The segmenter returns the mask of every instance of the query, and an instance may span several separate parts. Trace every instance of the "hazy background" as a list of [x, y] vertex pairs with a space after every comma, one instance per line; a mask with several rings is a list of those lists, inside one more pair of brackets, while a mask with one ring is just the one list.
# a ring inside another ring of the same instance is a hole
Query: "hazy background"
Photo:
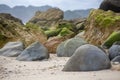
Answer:
[[100, 4], [102, 0], [0, 0], [0, 4], [5, 4], [11, 7], [23, 5], [26, 6], [33, 5], [34, 6], [38, 6], [49, 5], [53, 7], [58, 7], [63, 10], [68, 10], [83, 9], [94, 8], [98, 8], [98, 7]]

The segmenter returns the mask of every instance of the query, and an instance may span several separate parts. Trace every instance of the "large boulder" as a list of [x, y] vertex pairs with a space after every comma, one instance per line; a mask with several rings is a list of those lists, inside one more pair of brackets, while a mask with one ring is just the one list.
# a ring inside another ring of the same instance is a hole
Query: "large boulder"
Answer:
[[48, 59], [49, 57], [48, 51], [47, 50], [43, 45], [38, 42], [36, 42], [32, 44], [25, 49], [17, 58], [17, 60], [22, 61], [32, 61], [39, 60]]
[[9, 57], [16, 57], [21, 54], [24, 49], [24, 44], [22, 42], [18, 41], [19, 42], [8, 42], [4, 47], [0, 49], [0, 55], [1, 55]]
[[86, 41], [85, 41], [81, 38], [71, 38], [73, 39], [69, 39], [63, 42], [57, 47], [57, 51], [56, 52], [58, 57], [68, 57], [72, 56], [74, 52], [78, 47], [87, 43]]
[[68, 61], [65, 66], [64, 65], [63, 71], [95, 71], [105, 69], [109, 69], [111, 66], [110, 61], [108, 57], [102, 50], [95, 46], [88, 44], [84, 45], [83, 45], [78, 48], [73, 55]]
[[114, 59], [116, 56], [120, 56], [120, 44], [113, 44], [111, 48], [110, 46], [110, 49], [108, 51], [110, 60]]
[[120, 12], [120, 0], [105, 0], [101, 3], [100, 8], [101, 9], [106, 10], [104, 11], [111, 10], [116, 12]]

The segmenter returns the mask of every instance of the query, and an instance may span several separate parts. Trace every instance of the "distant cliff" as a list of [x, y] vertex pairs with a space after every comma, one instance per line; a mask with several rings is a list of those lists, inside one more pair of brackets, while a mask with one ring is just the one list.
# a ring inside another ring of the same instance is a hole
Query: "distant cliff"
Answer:
[[[26, 6], [16, 6], [12, 8], [9, 7], [9, 6], [2, 4], [0, 6], [0, 13], [9, 13], [13, 15], [13, 16], [18, 18], [22, 20], [24, 24], [25, 23], [28, 22], [34, 15], [36, 11], [41, 11], [42, 12], [47, 10], [51, 8], [54, 8], [52, 7], [47, 5], [38, 7], [32, 6], [24, 7]], [[78, 18], [83, 18], [87, 17], [91, 9], [86, 9], [88, 10], [75, 10], [71, 11], [69, 10], [64, 12], [64, 19], [67, 20]]]
[[69, 20], [77, 18], [84, 18], [88, 17], [89, 12], [90, 14], [91, 9], [88, 9], [84, 10], [74, 10], [72, 11], [68, 10], [64, 12], [64, 18], [65, 20]]

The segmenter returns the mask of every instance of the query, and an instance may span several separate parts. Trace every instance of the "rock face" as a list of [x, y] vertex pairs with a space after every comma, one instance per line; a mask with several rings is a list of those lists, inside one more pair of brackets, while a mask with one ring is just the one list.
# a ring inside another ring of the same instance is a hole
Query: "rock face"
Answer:
[[100, 8], [101, 9], [106, 10], [104, 11], [111, 10], [116, 12], [120, 12], [120, 0], [105, 0], [101, 3]]
[[42, 43], [44, 43], [47, 39], [47, 37], [42, 33], [41, 29], [37, 26], [36, 26], [29, 24], [31, 25], [26, 24], [28, 25], [23, 25], [21, 20], [18, 19], [9, 14], [3, 13], [5, 14], [1, 13], [0, 14], [0, 47], [4, 47], [2, 46], [4, 45], [8, 42], [19, 41], [17, 40], [24, 42], [26, 46], [27, 45], [28, 45], [32, 43], [33, 42], [35, 42], [35, 40], [40, 41]]
[[56, 26], [56, 23], [57, 25], [62, 18], [63, 20], [63, 11], [59, 10], [61, 9], [55, 8], [50, 8], [52, 9], [48, 9], [48, 10], [44, 12], [39, 12], [41, 11], [36, 12], [35, 16], [28, 22], [33, 23], [39, 25], [40, 25], [40, 26], [45, 28], [46, 27]]
[[120, 55], [116, 57], [111, 61], [114, 62], [119, 62], [120, 64]]
[[17, 60], [22, 61], [32, 61], [39, 60], [48, 59], [49, 57], [48, 51], [47, 50], [43, 45], [38, 42], [36, 42], [32, 44], [23, 51], [17, 58]]
[[91, 12], [87, 20], [85, 30], [85, 36], [84, 34], [86, 41], [87, 41], [92, 44], [99, 45], [103, 44], [104, 42], [110, 35], [112, 33], [115, 31], [119, 31], [120, 29], [120, 13], [115, 13], [111, 11], [96, 10], [95, 10], [91, 11]]
[[107, 69], [111, 67], [109, 58], [107, 56], [103, 51], [95, 46], [88, 44], [81, 46], [77, 49], [73, 55], [68, 61], [65, 66], [64, 65], [63, 71], [95, 71], [105, 69]]
[[57, 47], [57, 51], [56, 52], [58, 57], [68, 57], [72, 56], [74, 52], [78, 47], [87, 43], [87, 42], [80, 38], [71, 38], [73, 39], [69, 39], [63, 42]]
[[110, 49], [108, 51], [110, 60], [111, 60], [117, 56], [120, 56], [120, 45], [114, 44], [116, 45], [113, 44], [111, 48], [110, 46]]
[[22, 42], [11, 42], [7, 43], [1, 50], [0, 48], [0, 55], [6, 56], [9, 57], [16, 57], [21, 54], [24, 48], [24, 46]]

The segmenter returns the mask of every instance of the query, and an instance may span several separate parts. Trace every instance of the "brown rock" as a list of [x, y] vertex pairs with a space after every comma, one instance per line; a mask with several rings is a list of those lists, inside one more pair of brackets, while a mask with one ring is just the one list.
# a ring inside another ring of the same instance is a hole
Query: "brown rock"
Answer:
[[63, 19], [63, 11], [57, 8], [50, 8], [52, 9], [48, 9], [48, 10], [44, 12], [39, 12], [41, 11], [36, 12], [35, 16], [28, 22], [33, 23], [39, 25], [43, 27], [49, 27], [54, 26], [59, 23], [59, 21]]
[[65, 38], [61, 37], [51, 37], [53, 38], [49, 38], [49, 40], [44, 44], [47, 48], [49, 53], [56, 53], [56, 49], [59, 44], [65, 40]]

